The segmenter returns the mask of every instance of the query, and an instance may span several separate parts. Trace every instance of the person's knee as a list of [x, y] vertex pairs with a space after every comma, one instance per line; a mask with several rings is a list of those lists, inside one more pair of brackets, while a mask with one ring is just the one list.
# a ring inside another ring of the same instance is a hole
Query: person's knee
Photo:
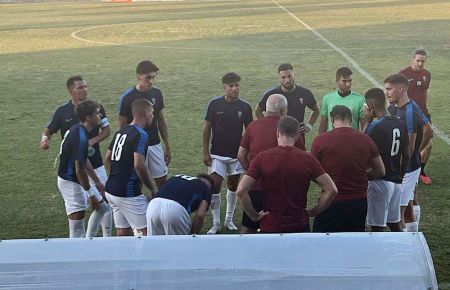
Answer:
[[164, 176], [156, 178], [154, 178], [155, 183], [158, 189], [160, 189], [165, 183], [167, 179], [167, 175]]
[[130, 226], [129, 228], [116, 228], [117, 237], [118, 236], [132, 236], [134, 235], [133, 231]]
[[227, 188], [231, 191], [236, 191], [239, 183], [240, 177], [240, 175], [231, 175], [233, 176], [228, 176], [227, 181]]
[[79, 220], [84, 219], [85, 215], [85, 211], [83, 210], [84, 211], [79, 211], [72, 213], [68, 215], [68, 219], [73, 220]]
[[223, 177], [218, 174], [214, 172], [210, 174], [210, 177], [213, 179], [214, 183], [213, 188], [212, 186], [212, 191], [213, 193], [217, 193], [220, 192], [223, 180]]

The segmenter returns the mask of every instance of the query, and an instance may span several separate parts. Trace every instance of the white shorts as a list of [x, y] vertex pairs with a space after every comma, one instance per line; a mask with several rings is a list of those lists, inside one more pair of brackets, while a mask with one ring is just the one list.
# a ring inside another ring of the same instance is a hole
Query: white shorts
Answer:
[[244, 171], [240, 163], [237, 159], [228, 157], [225, 157], [217, 155], [211, 155], [211, 165], [208, 169], [208, 174], [216, 173], [224, 178], [226, 176], [235, 175], [243, 173]]
[[414, 192], [418, 181], [421, 169], [422, 168], [419, 168], [412, 172], [410, 172], [405, 174], [403, 180], [402, 179], [401, 200], [401, 206], [407, 206], [410, 200], [413, 200], [414, 196]]
[[395, 223], [400, 221], [400, 206], [401, 184], [396, 184], [393, 182], [382, 180], [375, 180], [373, 181], [369, 181], [367, 203], [367, 224], [372, 226], [385, 227], [387, 223]]
[[158, 144], [150, 146], [148, 146], [146, 158], [146, 163], [150, 173], [151, 177], [155, 178], [159, 178], [165, 176], [167, 176], [168, 172], [168, 168], [165, 162], [164, 156], [164, 152], [161, 143]]
[[[102, 184], [105, 185], [108, 178], [105, 167], [103, 165], [95, 169], [94, 170], [94, 171]], [[89, 181], [92, 187], [94, 185], [95, 187], [95, 183], [93, 183], [93, 181], [89, 176]]]
[[175, 201], [163, 198], [155, 198], [151, 200], [147, 210], [147, 217], [148, 235], [185, 235], [190, 234], [191, 227], [191, 223], [189, 215], [185, 208]]
[[146, 220], [146, 212], [148, 204], [148, 198], [144, 194], [134, 197], [118, 197], [110, 194], [106, 192], [106, 196], [113, 211], [114, 221], [115, 227], [121, 229], [129, 228], [136, 229], [142, 229], [147, 227]]
[[58, 188], [61, 193], [64, 200], [66, 212], [67, 215], [80, 211], [84, 211], [88, 207], [87, 200], [87, 194], [80, 184], [76, 183], [77, 182], [70, 181], [63, 179], [58, 176], [57, 181]]
[[[95, 169], [94, 170], [94, 171], [102, 184], [103, 184], [104, 187], [108, 178], [105, 167], [103, 165]], [[89, 176], [88, 175], [89, 181], [89, 183], [91, 187], [96, 187], [95, 183], [91, 177]], [[99, 201], [100, 201], [105, 198], [102, 197], [100, 193], [100, 195], [96, 195], [96, 199]], [[86, 194], [88, 197], [87, 191]]]

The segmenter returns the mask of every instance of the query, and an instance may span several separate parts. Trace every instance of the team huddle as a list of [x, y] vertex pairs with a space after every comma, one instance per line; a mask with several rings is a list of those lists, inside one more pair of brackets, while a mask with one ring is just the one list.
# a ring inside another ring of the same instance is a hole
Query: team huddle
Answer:
[[[220, 191], [226, 177], [226, 212], [223, 225], [230, 230], [238, 230], [233, 218], [238, 199], [243, 210], [241, 233], [345, 232], [362, 232], [369, 226], [371, 231], [417, 231], [421, 211], [415, 195], [419, 179], [426, 184], [432, 184], [424, 169], [431, 151], [432, 130], [426, 101], [431, 75], [424, 67], [428, 52], [421, 48], [414, 51], [411, 65], [399, 73], [388, 76], [384, 81], [386, 89], [370, 88], [363, 97], [351, 90], [353, 72], [345, 66], [336, 70], [336, 82], [338, 89], [325, 95], [320, 106], [311, 91], [296, 84], [293, 65], [285, 63], [278, 66], [278, 77], [280, 84], [266, 91], [255, 109], [255, 121], [251, 105], [240, 98], [240, 76], [234, 72], [226, 73], [222, 78], [224, 93], [208, 102], [204, 120], [202, 144], [204, 165], [208, 166], [208, 173], [192, 176], [179, 173], [167, 179], [171, 153], [165, 115], [163, 93], [152, 85], [160, 68], [148, 60], [140, 62], [136, 70], [137, 84], [126, 91], [120, 98], [118, 106], [119, 130], [114, 134], [105, 154], [101, 154], [99, 143], [111, 134], [105, 109], [98, 103], [87, 99], [87, 85], [81, 76], [73, 76], [66, 81], [71, 100], [56, 110], [41, 139], [41, 148], [48, 149], [51, 136], [60, 130], [61, 138], [57, 184], [64, 200], [71, 238], [95, 237], [101, 227], [103, 236], [111, 236], [113, 220], [118, 236], [199, 234], [209, 208], [213, 219], [208, 235], [222, 231]], [[313, 206], [308, 205], [308, 193], [311, 181], [321, 188], [319, 199]], [[305, 134], [309, 134], [319, 119], [318, 136], [314, 138], [309, 153], [305, 145]], [[89, 204], [93, 210], [85, 229], [85, 211]], [[305, 123], [305, 107], [313, 111]], [[148, 194], [143, 193], [143, 185], [148, 189]]]

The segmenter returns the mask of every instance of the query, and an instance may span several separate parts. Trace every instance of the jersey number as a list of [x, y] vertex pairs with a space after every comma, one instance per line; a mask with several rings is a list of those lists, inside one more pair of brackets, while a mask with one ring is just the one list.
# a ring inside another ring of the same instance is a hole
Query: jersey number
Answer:
[[127, 135], [128, 134], [122, 134], [124, 135], [118, 134], [116, 136], [112, 150], [111, 160], [114, 161], [119, 161], [121, 157], [123, 146], [125, 142]]
[[175, 175], [175, 177], [179, 177], [186, 180], [191, 181], [197, 179], [197, 177], [194, 177], [181, 174], [177, 174], [179, 175]]
[[393, 142], [392, 143], [391, 152], [391, 156], [395, 156], [399, 153], [400, 145], [400, 141], [399, 139], [400, 135], [400, 131], [398, 128], [394, 128], [392, 132], [393, 136], [392, 137]]

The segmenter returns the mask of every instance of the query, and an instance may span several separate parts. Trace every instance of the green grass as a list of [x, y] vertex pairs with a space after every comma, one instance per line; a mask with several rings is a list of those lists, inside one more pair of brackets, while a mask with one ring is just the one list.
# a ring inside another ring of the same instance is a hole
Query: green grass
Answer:
[[[295, 66], [297, 82], [312, 90], [318, 100], [335, 86], [334, 73], [338, 67], [350, 64], [337, 53], [271, 1], [187, 2], [167, 3], [76, 3], [0, 4], [0, 58], [1, 68], [0, 145], [0, 214], [2, 239], [54, 237], [66, 237], [68, 233], [63, 203], [56, 186], [56, 171], [53, 165], [59, 146], [59, 137], [54, 135], [49, 152], [38, 149], [40, 135], [55, 107], [68, 99], [64, 81], [73, 74], [83, 74], [89, 85], [89, 97], [100, 101], [108, 111], [113, 132], [117, 129], [116, 107], [120, 94], [135, 82], [134, 71], [139, 60], [150, 59], [161, 68], [156, 84], [164, 93], [173, 160], [170, 166], [170, 173], [195, 174], [206, 170], [201, 161], [201, 132], [203, 112], [209, 99], [222, 93], [220, 78], [227, 71], [237, 71], [242, 77], [241, 96], [254, 106], [265, 89], [276, 83], [276, 66], [283, 62], [290, 62]], [[386, 76], [407, 66], [412, 48], [425, 45], [431, 55], [426, 66], [434, 75], [428, 97], [434, 125], [450, 136], [450, 129], [446, 105], [448, 99], [450, 67], [450, 3], [446, 1], [368, 1], [298, 0], [279, 3], [347, 53], [380, 83]], [[433, 179], [432, 187], [419, 186], [422, 211], [421, 228], [430, 246], [439, 282], [450, 283], [450, 249], [448, 245], [450, 224], [448, 182], [450, 145], [435, 137], [432, 157], [427, 168]], [[355, 70], [353, 90], [363, 93], [373, 85]], [[79, 41], [70, 35], [77, 30], [76, 36], [92, 42]], [[311, 201], [315, 201], [316, 191], [314, 187]], [[234, 220], [239, 224], [240, 210]], [[314, 134], [307, 135], [309, 145]], [[209, 218], [203, 230], [209, 229]]]

